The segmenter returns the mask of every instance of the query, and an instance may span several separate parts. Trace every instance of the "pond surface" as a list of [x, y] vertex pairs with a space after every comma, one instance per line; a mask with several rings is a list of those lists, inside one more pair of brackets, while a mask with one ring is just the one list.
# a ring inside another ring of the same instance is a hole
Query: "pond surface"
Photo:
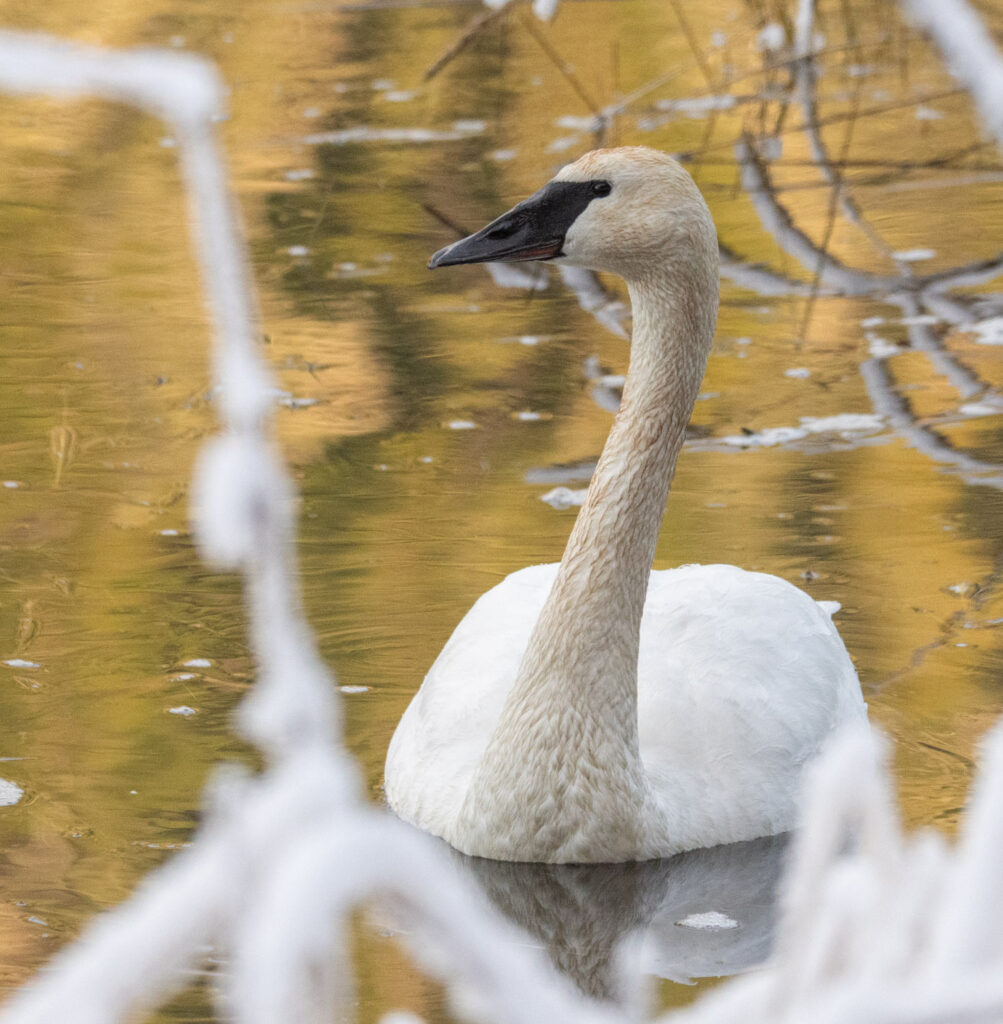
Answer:
[[[310, 617], [343, 691], [348, 743], [378, 801], [383, 759], [394, 725], [453, 626], [480, 593], [521, 565], [558, 560], [576, 512], [548, 494], [582, 489], [609, 427], [628, 353], [619, 281], [565, 281], [554, 271], [495, 278], [482, 266], [427, 273], [430, 252], [494, 217], [598, 141], [650, 145], [686, 156], [719, 224], [724, 260], [720, 326], [659, 544], [656, 566], [721, 561], [775, 573], [843, 606], [836, 620], [856, 662], [873, 717], [891, 736], [906, 822], [951, 831], [962, 813], [978, 738], [1003, 710], [1003, 402], [1003, 296], [995, 294], [1003, 239], [1003, 170], [937, 55], [901, 23], [894, 5], [821, 2], [815, 65], [784, 64], [794, 6], [775, 0], [572, 2], [547, 26], [519, 6], [495, 18], [473, 3], [106, 2], [5, 3], [0, 22], [113, 46], [167, 45], [212, 55], [232, 87], [232, 119], [221, 127], [254, 256], [269, 357], [281, 384], [278, 430], [302, 492], [299, 556]], [[200, 565], [187, 524], [188, 483], [198, 444], [216, 428], [208, 393], [207, 327], [190, 250], [173, 140], [157, 122], [117, 106], [5, 99], [0, 109], [0, 453], [0, 987], [14, 986], [193, 834], [207, 772], [221, 759], [254, 759], [230, 731], [230, 712], [252, 679], [238, 585]], [[609, 997], [605, 974], [612, 940], [639, 924], [661, 921], [641, 945], [664, 1007], [688, 1002], [701, 987], [677, 982], [751, 966], [768, 950], [771, 889], [782, 849], [770, 843], [742, 853], [692, 857], [671, 868], [519, 872], [465, 864], [581, 984]], [[447, 1021], [441, 995], [388, 939], [396, 926], [379, 911], [359, 920], [355, 954], [360, 1020], [400, 1006]], [[161, 1015], [176, 1022], [210, 1019], [208, 1001], [198, 985]], [[726, 887], [758, 923], [739, 943], [727, 937]], [[1000, 5], [982, 5], [992, 29], [1003, 27]]]

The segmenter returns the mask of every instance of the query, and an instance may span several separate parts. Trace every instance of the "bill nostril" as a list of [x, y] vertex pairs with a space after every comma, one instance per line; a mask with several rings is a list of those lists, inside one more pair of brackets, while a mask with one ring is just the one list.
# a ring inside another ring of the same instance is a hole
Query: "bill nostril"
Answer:
[[516, 231], [518, 227], [518, 223], [514, 221], [509, 221], [498, 225], [490, 230], [485, 237], [491, 240], [499, 240], [507, 238], [513, 235]]

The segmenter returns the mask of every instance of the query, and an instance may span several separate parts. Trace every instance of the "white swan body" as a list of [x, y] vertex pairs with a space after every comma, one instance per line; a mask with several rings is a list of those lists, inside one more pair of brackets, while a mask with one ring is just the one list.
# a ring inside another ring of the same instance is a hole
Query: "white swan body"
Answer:
[[466, 853], [505, 860], [583, 862], [641, 860], [778, 833], [793, 826], [800, 771], [838, 724], [867, 716], [854, 668], [826, 610], [796, 588], [778, 578], [721, 565], [650, 571], [666, 495], [709, 350], [717, 307], [716, 239], [710, 215], [689, 176], [670, 158], [645, 148], [596, 151], [564, 169], [554, 183], [477, 234], [436, 255], [432, 264], [557, 256], [624, 275], [630, 287], [635, 323], [631, 362], [622, 403], [560, 565], [543, 565], [516, 572], [479, 599], [451, 636], [399, 724], [389, 747], [385, 775], [386, 800], [400, 816]]

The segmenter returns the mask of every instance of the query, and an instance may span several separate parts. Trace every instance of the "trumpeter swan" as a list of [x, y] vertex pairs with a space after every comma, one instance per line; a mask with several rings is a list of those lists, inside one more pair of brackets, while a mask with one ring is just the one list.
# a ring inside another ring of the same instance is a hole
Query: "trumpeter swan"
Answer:
[[531, 567], [514, 573], [481, 597], [458, 625], [407, 709], [390, 743], [385, 772], [386, 800], [399, 816], [469, 854], [502, 860], [564, 863], [642, 860], [779, 833], [793, 826], [800, 771], [838, 724], [867, 716], [855, 670], [826, 609], [782, 579], [721, 564], [651, 571], [665, 501], [714, 333], [718, 301], [718, 254], [713, 218], [691, 178], [673, 159], [649, 148], [629, 147], [594, 151], [567, 166], [546, 186], [480, 231], [434, 254], [429, 267], [479, 262], [554, 259], [624, 277], [635, 315], [631, 356], [621, 404], [560, 564]]

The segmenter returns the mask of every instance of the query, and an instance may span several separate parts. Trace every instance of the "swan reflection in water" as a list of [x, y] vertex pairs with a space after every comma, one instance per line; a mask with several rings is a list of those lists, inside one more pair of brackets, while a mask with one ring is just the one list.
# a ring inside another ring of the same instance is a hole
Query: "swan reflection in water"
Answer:
[[672, 858], [634, 863], [569, 865], [502, 862], [467, 856], [449, 848], [456, 869], [474, 880], [501, 913], [542, 945], [555, 966], [589, 996], [619, 1004], [630, 999], [628, 978], [637, 971], [685, 984], [699, 978], [732, 975], [761, 965], [771, 953], [777, 888], [788, 837], [783, 835], [680, 854]]

